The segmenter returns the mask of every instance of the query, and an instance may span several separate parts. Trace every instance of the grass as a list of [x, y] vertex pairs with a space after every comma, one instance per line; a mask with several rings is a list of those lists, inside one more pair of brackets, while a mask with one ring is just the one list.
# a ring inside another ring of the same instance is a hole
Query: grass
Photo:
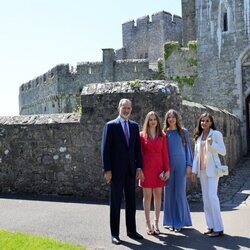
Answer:
[[14, 232], [4, 231], [6, 230], [0, 230], [0, 249], [3, 250], [83, 250], [86, 248], [68, 243], [65, 243], [60, 241], [54, 240], [50, 238], [45, 237], [41, 237], [34, 235], [27, 234]]

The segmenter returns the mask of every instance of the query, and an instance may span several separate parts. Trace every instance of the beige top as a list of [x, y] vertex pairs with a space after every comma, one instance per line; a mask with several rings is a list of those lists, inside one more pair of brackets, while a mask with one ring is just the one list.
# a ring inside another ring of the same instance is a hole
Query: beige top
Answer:
[[200, 158], [200, 169], [203, 170], [206, 168], [206, 158], [207, 154], [206, 149], [206, 140], [202, 140], [201, 143]]

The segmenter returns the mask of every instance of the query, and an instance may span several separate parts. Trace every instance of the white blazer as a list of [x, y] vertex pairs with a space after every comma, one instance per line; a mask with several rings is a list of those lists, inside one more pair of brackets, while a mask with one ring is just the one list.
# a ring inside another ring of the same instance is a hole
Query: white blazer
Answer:
[[[218, 154], [223, 155], [223, 157], [226, 153], [226, 149], [223, 140], [223, 138], [222, 133], [216, 130], [210, 129], [208, 136], [208, 137], [212, 137], [213, 142], [211, 146], [206, 140], [206, 150], [207, 154], [206, 159], [206, 166], [205, 170], [208, 177], [216, 177], [215, 164], [215, 162], [217, 166], [221, 166], [221, 163]], [[200, 176], [200, 158], [201, 142], [203, 133], [198, 138], [195, 144], [194, 157], [192, 168], [192, 172], [196, 174], [199, 178]]]

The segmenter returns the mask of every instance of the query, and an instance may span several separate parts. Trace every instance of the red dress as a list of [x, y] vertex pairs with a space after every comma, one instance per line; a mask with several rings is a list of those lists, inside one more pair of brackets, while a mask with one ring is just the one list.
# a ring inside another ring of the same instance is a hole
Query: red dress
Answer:
[[141, 147], [142, 153], [143, 170], [144, 176], [145, 177], [144, 181], [139, 180], [139, 186], [141, 187], [148, 188], [152, 188], [163, 187], [166, 183], [159, 178], [160, 173], [164, 170], [168, 172], [170, 168], [169, 166], [168, 145], [166, 140], [167, 140], [165, 135], [164, 132], [161, 138], [157, 136], [153, 139], [146, 137], [148, 136], [143, 133], [145, 132], [140, 132]]

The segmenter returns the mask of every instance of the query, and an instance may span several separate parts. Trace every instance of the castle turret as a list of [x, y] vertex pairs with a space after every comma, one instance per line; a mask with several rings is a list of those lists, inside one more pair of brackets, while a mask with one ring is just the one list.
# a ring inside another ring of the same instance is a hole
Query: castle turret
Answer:
[[103, 51], [103, 81], [114, 81], [114, 62], [115, 56], [114, 49], [110, 49], [110, 48], [108, 49], [102, 49]]

